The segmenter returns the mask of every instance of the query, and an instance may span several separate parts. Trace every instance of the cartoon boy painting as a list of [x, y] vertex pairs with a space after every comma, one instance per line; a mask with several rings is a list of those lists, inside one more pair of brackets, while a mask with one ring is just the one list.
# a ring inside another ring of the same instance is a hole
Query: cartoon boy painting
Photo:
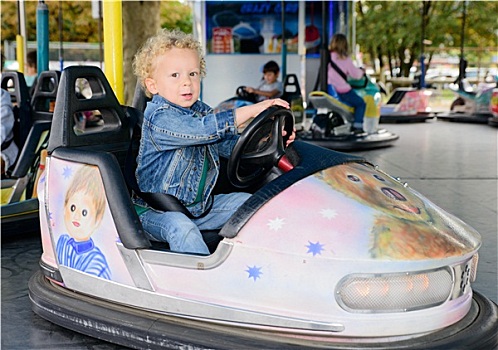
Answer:
[[71, 267], [95, 276], [110, 279], [111, 273], [104, 255], [99, 248], [95, 246], [91, 236], [100, 224], [104, 215], [105, 207], [105, 199], [104, 190], [98, 168], [94, 166], [83, 166], [76, 172], [72, 181], [66, 193], [64, 204], [64, 221], [68, 234], [61, 235], [57, 242], [56, 249], [58, 260], [61, 265]]

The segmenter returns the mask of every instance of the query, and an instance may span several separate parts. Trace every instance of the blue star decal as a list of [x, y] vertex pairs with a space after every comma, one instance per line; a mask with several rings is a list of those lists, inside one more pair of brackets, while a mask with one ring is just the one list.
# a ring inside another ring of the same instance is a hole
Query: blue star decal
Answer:
[[314, 257], [315, 256], [318, 254], [321, 255], [321, 253], [324, 249], [324, 245], [320, 244], [319, 242], [313, 243], [311, 241], [307, 241], [309, 242], [309, 245], [306, 246], [308, 249], [307, 253], [312, 253]]
[[248, 269], [245, 271], [249, 273], [248, 278], [253, 278], [255, 282], [256, 280], [256, 279], [261, 277], [262, 273], [261, 271], [261, 267], [255, 267], [257, 266], [249, 267], [248, 265]]
[[62, 176], [66, 179], [68, 179], [72, 174], [72, 168], [67, 166], [65, 167], [64, 167]]

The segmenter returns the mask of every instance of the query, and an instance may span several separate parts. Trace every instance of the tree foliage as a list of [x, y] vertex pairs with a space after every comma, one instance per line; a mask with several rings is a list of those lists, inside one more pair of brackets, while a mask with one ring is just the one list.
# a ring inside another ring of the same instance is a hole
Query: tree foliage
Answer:
[[[451, 48], [459, 49], [461, 44], [462, 10], [466, 4], [466, 13], [464, 43], [465, 48], [496, 47], [496, 39], [498, 2], [470, 1], [432, 1], [428, 0], [420, 1], [371, 1], [363, 0], [357, 3], [357, 42], [371, 59], [377, 59], [393, 71], [394, 66], [400, 68], [401, 75], [407, 76], [410, 68], [420, 57], [422, 49], [429, 62], [432, 56], [436, 51], [432, 48], [438, 48], [442, 51]], [[475, 51], [470, 51], [469, 56], [475, 55]], [[427, 46], [423, 46], [423, 38]]]
[[[62, 10], [62, 40], [69, 42], [99, 42], [99, 20], [92, 17], [92, 5], [91, 1], [70, 1], [46, 0], [45, 2], [49, 11], [49, 41], [60, 41], [59, 16], [59, 10], [60, 6]], [[189, 6], [178, 1], [161, 1], [160, 11], [161, 17], [161, 27], [171, 29], [178, 29], [190, 33], [192, 32], [192, 14]], [[18, 1], [9, 1], [1, 0], [1, 38], [2, 42], [5, 40], [14, 41], [18, 32]], [[26, 27], [26, 36], [28, 41], [36, 41], [36, 12], [39, 1], [25, 1]], [[134, 1], [132, 2], [143, 3], [143, 1]], [[127, 3], [132, 1], [122, 1]]]
[[[49, 11], [49, 41], [59, 41], [61, 32], [59, 28], [59, 8], [62, 8], [62, 40], [76, 42], [99, 42], [99, 28], [98, 19], [92, 18], [91, 5], [91, 1], [70, 1], [46, 0], [45, 2]], [[18, 25], [18, 1], [2, 1], [1, 8], [1, 13], [2, 31], [1, 36], [2, 42], [5, 40], [14, 41], [19, 32]], [[25, 1], [26, 33], [26, 39], [29, 41], [36, 41], [36, 13], [38, 5], [38, 1]]]
[[161, 27], [169, 29], [177, 29], [182, 31], [186, 33], [192, 33], [193, 29], [193, 17], [191, 9], [189, 6], [184, 4], [177, 1], [162, 1], [161, 6]]

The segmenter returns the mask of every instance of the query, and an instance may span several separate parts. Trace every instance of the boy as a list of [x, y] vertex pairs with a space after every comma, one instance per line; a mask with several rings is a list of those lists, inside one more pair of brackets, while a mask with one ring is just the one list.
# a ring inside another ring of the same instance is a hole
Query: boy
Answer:
[[279, 72], [279, 68], [278, 64], [274, 61], [269, 61], [264, 65], [263, 70], [263, 78], [261, 83], [258, 88], [246, 87], [245, 89], [248, 93], [252, 93], [256, 95], [256, 101], [261, 101], [272, 98], [281, 97], [283, 90], [283, 86], [282, 82], [278, 81]]
[[184, 214], [177, 212], [162, 212], [152, 209], [142, 199], [134, 198], [135, 204], [139, 206], [138, 213], [144, 229], [152, 240], [168, 242], [172, 251], [209, 254], [209, 250], [203, 240], [199, 229], [213, 230], [221, 228], [235, 211], [250, 195], [246, 193], [233, 193], [210, 196], [219, 175], [220, 156], [228, 157], [237, 139], [237, 127], [273, 105], [279, 105], [289, 109], [289, 104], [281, 99], [270, 100], [232, 110], [221, 111], [216, 113], [210, 107], [199, 100], [201, 78], [205, 75], [205, 62], [200, 44], [193, 36], [177, 31], [160, 30], [158, 34], [150, 38], [136, 54], [133, 64], [134, 72], [151, 100], [145, 109], [141, 140], [137, 162], [136, 176], [141, 192], [168, 193], [179, 199], [197, 219], [191, 220]]

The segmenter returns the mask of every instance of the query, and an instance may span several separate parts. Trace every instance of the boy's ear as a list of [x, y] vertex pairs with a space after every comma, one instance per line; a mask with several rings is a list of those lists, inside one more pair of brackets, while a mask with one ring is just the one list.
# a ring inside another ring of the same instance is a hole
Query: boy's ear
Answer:
[[157, 92], [156, 83], [154, 79], [150, 78], [146, 78], [144, 81], [144, 83], [148, 91], [152, 94], [157, 94]]

